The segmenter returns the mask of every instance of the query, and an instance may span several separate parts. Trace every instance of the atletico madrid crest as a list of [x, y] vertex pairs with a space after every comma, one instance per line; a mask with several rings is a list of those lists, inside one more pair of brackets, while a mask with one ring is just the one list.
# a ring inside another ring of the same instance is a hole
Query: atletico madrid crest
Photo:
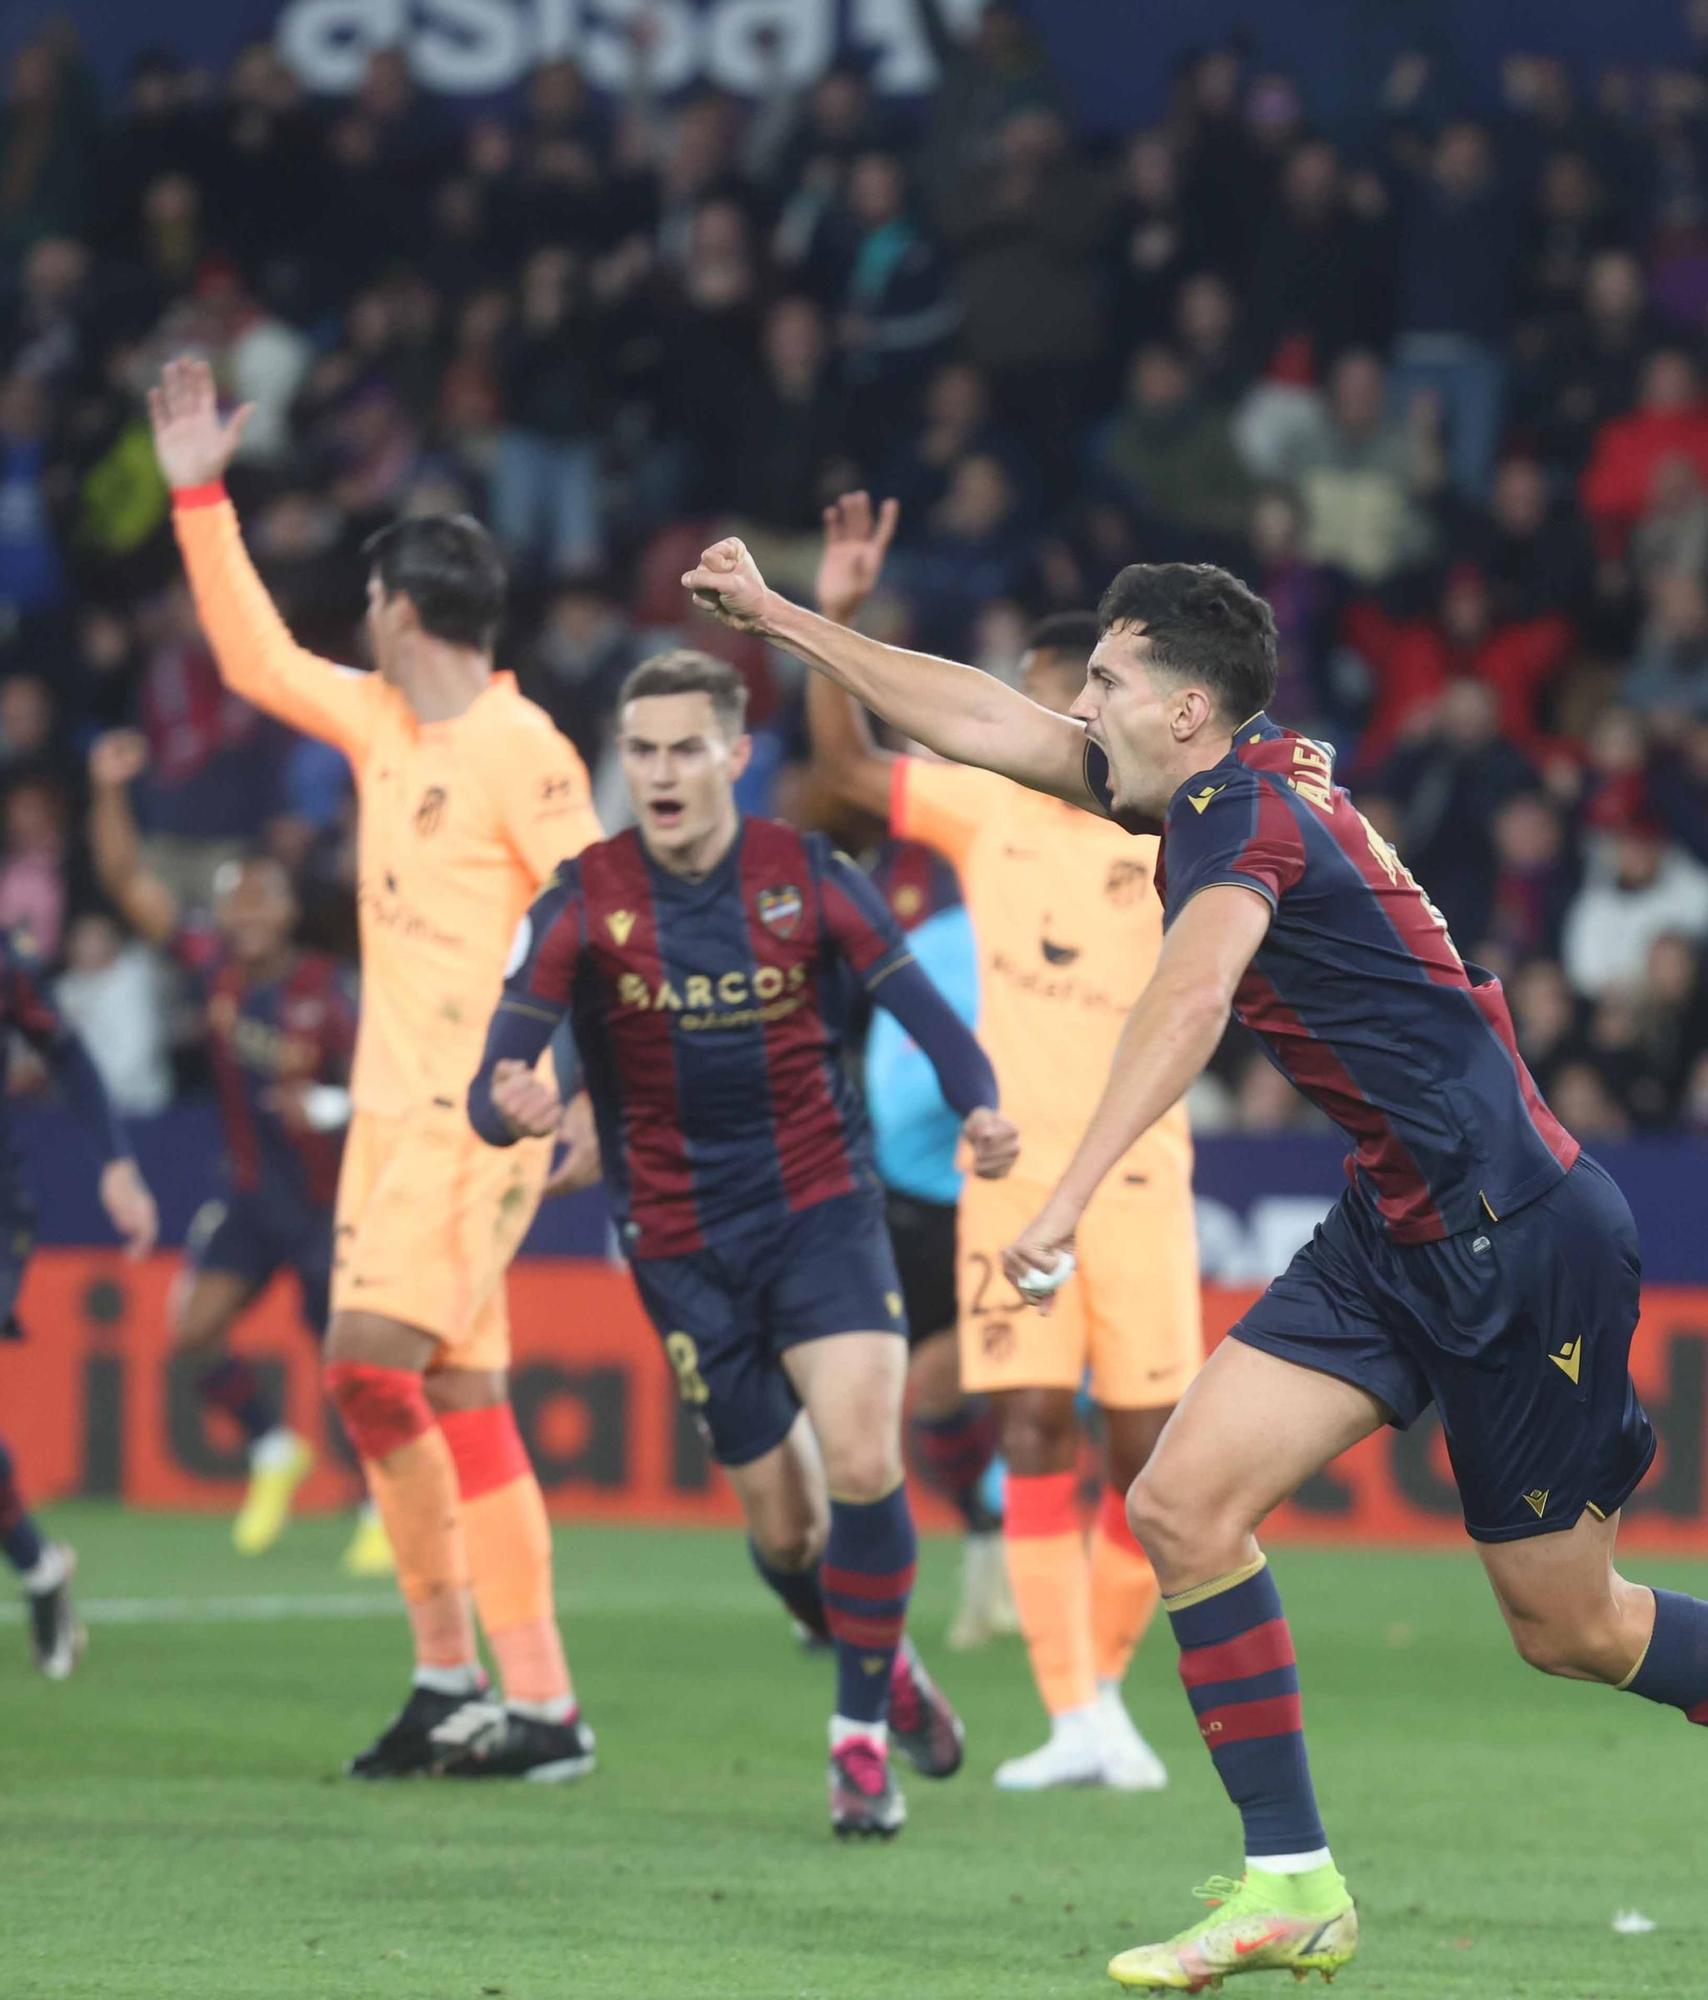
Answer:
[[783, 938], [792, 937], [798, 929], [804, 907], [800, 891], [792, 884], [759, 890], [757, 898], [757, 908], [760, 919], [773, 934]]

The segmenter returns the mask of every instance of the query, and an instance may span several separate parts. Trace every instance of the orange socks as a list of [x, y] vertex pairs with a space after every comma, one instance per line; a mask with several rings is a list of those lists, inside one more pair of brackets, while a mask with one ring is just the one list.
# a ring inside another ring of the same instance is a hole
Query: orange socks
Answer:
[[1097, 1681], [1119, 1683], [1159, 1601], [1159, 1589], [1153, 1569], [1127, 1525], [1124, 1496], [1113, 1488], [1104, 1489], [1090, 1540], [1090, 1611], [1095, 1673]]
[[1034, 1477], [1008, 1476], [1005, 1492], [1004, 1539], [1013, 1594], [1036, 1684], [1047, 1711], [1053, 1716], [1089, 1706], [1096, 1694], [1091, 1627], [1091, 1570], [1078, 1514], [1076, 1473], [1068, 1471]]
[[542, 1495], [508, 1404], [443, 1413], [438, 1422], [454, 1464], [476, 1606], [508, 1700], [514, 1705], [549, 1710], [560, 1717], [574, 1711], [573, 1695], [554, 1608], [550, 1531]]
[[473, 1666], [478, 1658], [468, 1592], [468, 1564], [458, 1506], [456, 1473], [447, 1443], [436, 1428], [420, 1377], [410, 1371], [355, 1363], [333, 1363], [324, 1371], [327, 1388], [359, 1457], [395, 1554], [399, 1584], [412, 1626], [417, 1667], [443, 1669]]

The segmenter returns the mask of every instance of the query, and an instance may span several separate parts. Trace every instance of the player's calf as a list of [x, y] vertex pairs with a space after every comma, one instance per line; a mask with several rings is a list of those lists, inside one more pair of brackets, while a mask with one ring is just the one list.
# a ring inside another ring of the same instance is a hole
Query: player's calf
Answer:
[[430, 1733], [483, 1691], [468, 1592], [467, 1558], [459, 1519], [455, 1473], [449, 1449], [436, 1424], [418, 1371], [351, 1358], [335, 1324], [325, 1384], [358, 1456], [396, 1554], [398, 1579], [412, 1628], [416, 1661], [412, 1694], [391, 1726], [350, 1765], [351, 1776], [382, 1777], [436, 1769], [439, 1761]]
[[[504, 1744], [485, 1746], [471, 1775], [538, 1775], [550, 1766], [556, 1775], [577, 1776], [592, 1765], [591, 1737], [578, 1749], [582, 1725], [555, 1614], [549, 1525], [540, 1489], [508, 1401], [483, 1401], [467, 1407], [446, 1407], [446, 1391], [470, 1371], [450, 1371], [435, 1379], [439, 1426], [454, 1464], [475, 1603], [500, 1674], [506, 1700]], [[465, 1382], [470, 1392], [491, 1393], [497, 1383]]]

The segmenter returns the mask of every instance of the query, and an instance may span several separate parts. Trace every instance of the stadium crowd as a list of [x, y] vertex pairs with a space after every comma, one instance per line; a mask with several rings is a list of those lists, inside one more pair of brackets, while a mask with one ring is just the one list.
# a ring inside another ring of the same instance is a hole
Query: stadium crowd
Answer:
[[[416, 87], [400, 53], [378, 52], [351, 99], [310, 101], [271, 47], [252, 47], [219, 79], [151, 53], [105, 103], [75, 45], [51, 31], [16, 57], [0, 108], [0, 918], [41, 942], [128, 1109], [153, 1109], [192, 1075], [157, 964], [103, 909], [83, 853], [84, 755], [99, 730], [134, 724], [151, 749], [143, 806], [156, 863], [193, 900], [231, 855], [265, 842], [298, 872], [312, 934], [347, 947], [352, 931], [349, 779], [336, 752], [290, 738], [221, 688], [179, 576], [141, 395], [167, 355], [203, 351], [230, 397], [256, 405], [232, 487], [265, 578], [305, 643], [355, 658], [366, 534], [401, 511], [470, 506], [501, 536], [517, 579], [505, 656], [590, 762], [608, 826], [623, 816], [606, 752], [612, 691], [638, 657], [680, 637], [731, 659], [748, 679], [759, 742], [747, 803], [812, 816], [797, 674], [750, 639], [686, 620], [678, 576], [712, 535], [734, 526], [785, 588], [809, 590], [823, 503], [854, 485], [899, 497], [903, 521], [874, 628], [1011, 677], [1033, 618], [1088, 605], [1128, 560], [1224, 561], [1270, 598], [1282, 637], [1281, 719], [1326, 737], [1466, 948], [1508, 978], [1525, 1051], [1564, 1121], [1587, 1139], [1708, 1121], [1708, 67], [1577, 79], [1554, 57], [1513, 57], [1475, 119], [1436, 64], [1406, 55], [1354, 129], [1324, 127], [1287, 73], [1244, 50], [1210, 49], [1181, 67], [1161, 123], [1101, 146], [1084, 139], [1020, 13], [994, 3], [968, 43], [941, 38], [944, 83], [928, 104], [894, 108], [851, 66], [751, 105], [709, 93], [666, 103], [650, 90], [644, 13], [629, 96], [598, 100], [566, 60], [538, 68], [509, 114], [459, 118]], [[1194, 1103], [1202, 1127], [1274, 1128], [1311, 1115], [1270, 1068], [1234, 1043]]]

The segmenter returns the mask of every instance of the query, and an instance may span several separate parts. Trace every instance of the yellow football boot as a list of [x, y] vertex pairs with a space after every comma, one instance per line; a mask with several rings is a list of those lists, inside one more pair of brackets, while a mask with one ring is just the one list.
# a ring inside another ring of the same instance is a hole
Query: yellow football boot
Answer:
[[264, 1553], [278, 1541], [288, 1522], [296, 1490], [314, 1466], [314, 1453], [305, 1440], [288, 1433], [265, 1443], [261, 1457], [253, 1467], [245, 1500], [232, 1526], [232, 1545], [241, 1555], [252, 1556]]
[[1336, 1869], [1328, 1864], [1305, 1875], [1270, 1874], [1252, 1870], [1240, 1881], [1218, 1876], [1194, 1893], [1212, 1906], [1201, 1920], [1168, 1941], [1122, 1952], [1107, 1967], [1114, 1980], [1129, 1989], [1198, 1992], [1221, 1987], [1226, 1977], [1258, 1971], [1287, 1969], [1300, 1981], [1316, 1970], [1327, 1981], [1354, 1957], [1358, 1941], [1358, 1921], [1353, 1901]]

